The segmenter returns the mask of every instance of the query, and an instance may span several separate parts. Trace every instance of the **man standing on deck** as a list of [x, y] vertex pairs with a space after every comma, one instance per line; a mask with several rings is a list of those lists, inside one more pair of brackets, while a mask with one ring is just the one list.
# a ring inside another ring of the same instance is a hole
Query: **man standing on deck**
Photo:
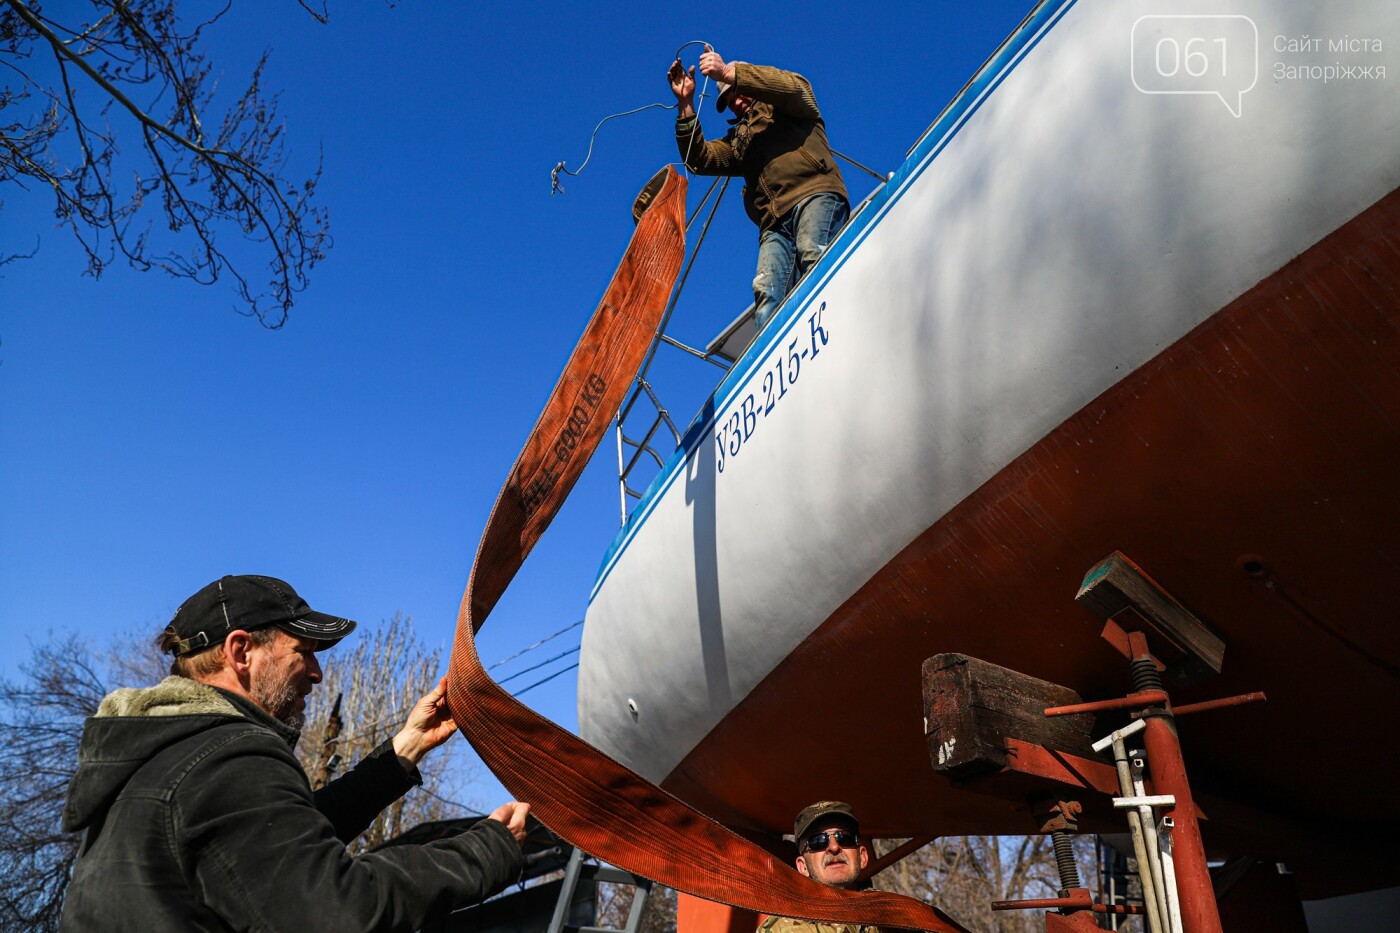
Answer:
[[[861, 871], [868, 865], [869, 852], [860, 841], [859, 825], [850, 805], [837, 801], [822, 801], [808, 806], [797, 815], [794, 827], [794, 839], [798, 852], [795, 865], [799, 873], [828, 886], [851, 889], [859, 884]], [[879, 927], [819, 922], [770, 915], [759, 927], [760, 933], [878, 933]]]
[[316, 652], [332, 647], [356, 627], [350, 620], [313, 611], [286, 582], [265, 576], [224, 576], [188, 598], [156, 642], [174, 657], [170, 676], [152, 688], [119, 690], [105, 698], [83, 730], [78, 767], [63, 811], [63, 830], [84, 833], [60, 920], [62, 930], [416, 930], [451, 910], [494, 895], [519, 875], [528, 804], [507, 803], [461, 835], [420, 845], [402, 845], [351, 859], [345, 848], [381, 811], [420, 781], [416, 762], [457, 730], [444, 701], [444, 682], [418, 701], [401, 730], [337, 780], [314, 792], [294, 753], [307, 696], [322, 677]]
[[677, 59], [668, 70], [669, 84], [678, 101], [676, 132], [678, 148], [687, 167], [696, 174], [744, 177], [743, 198], [746, 211], [760, 229], [759, 257], [753, 285], [756, 324], [762, 330], [792, 286], [815, 264], [850, 215], [847, 190], [828, 143], [824, 124], [809, 82], [801, 75], [768, 66], [726, 61], [708, 46], [699, 59], [700, 72], [718, 82], [717, 110], [729, 109], [735, 116], [723, 140], [705, 141], [694, 106], [695, 68], [685, 69]]

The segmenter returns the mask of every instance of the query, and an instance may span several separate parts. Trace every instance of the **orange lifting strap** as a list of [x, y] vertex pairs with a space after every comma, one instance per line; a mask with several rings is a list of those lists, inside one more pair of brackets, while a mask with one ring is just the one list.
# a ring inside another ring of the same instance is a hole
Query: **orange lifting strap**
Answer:
[[884, 892], [852, 892], [827, 887], [803, 878], [792, 867], [695, 810], [512, 698], [484, 671], [474, 645], [474, 635], [564, 501], [619, 408], [654, 335], [684, 257], [686, 181], [668, 167], [660, 191], [641, 215], [626, 253], [498, 497], [484, 531], [458, 617], [448, 680], [448, 702], [464, 734], [497, 778], [561, 838], [601, 860], [695, 896], [769, 914], [937, 931], [961, 930], [938, 911], [912, 899]]

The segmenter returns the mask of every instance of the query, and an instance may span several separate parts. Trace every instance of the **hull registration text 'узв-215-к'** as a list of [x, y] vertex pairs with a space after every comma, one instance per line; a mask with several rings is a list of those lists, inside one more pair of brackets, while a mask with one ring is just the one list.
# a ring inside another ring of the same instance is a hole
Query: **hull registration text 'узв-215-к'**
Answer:
[[771, 357], [764, 365], [760, 388], [757, 394], [752, 390], [744, 394], [733, 412], [714, 432], [717, 448], [716, 470], [723, 474], [727, 458], [736, 457], [755, 434], [760, 419], [769, 417], [799, 380], [804, 361], [815, 361], [830, 339], [828, 329], [823, 325], [822, 315], [828, 305], [823, 301], [807, 318], [807, 334], [795, 337]]

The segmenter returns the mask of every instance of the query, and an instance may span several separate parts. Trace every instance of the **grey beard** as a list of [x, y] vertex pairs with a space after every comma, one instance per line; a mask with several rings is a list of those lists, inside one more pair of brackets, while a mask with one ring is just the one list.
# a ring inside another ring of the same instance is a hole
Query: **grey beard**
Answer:
[[299, 695], [295, 685], [291, 678], [275, 683], [262, 683], [255, 686], [252, 691], [254, 701], [276, 719], [299, 731], [305, 726], [305, 713], [295, 711], [296, 701]]

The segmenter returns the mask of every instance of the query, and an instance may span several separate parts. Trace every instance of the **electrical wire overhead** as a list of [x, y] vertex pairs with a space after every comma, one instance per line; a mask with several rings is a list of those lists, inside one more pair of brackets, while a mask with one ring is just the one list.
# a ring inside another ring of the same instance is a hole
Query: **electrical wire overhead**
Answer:
[[519, 671], [504, 678], [500, 678], [497, 682], [502, 684], [517, 678], [577, 652], [581, 651], [581, 645], [580, 645]]
[[512, 697], [518, 698], [523, 694], [569, 671], [579, 667], [579, 662], [575, 663], [559, 670], [531, 684], [512, 694]]
[[493, 670], [538, 648], [550, 641], [584, 624], [584, 620], [580, 619], [501, 660], [489, 666], [486, 670]]

